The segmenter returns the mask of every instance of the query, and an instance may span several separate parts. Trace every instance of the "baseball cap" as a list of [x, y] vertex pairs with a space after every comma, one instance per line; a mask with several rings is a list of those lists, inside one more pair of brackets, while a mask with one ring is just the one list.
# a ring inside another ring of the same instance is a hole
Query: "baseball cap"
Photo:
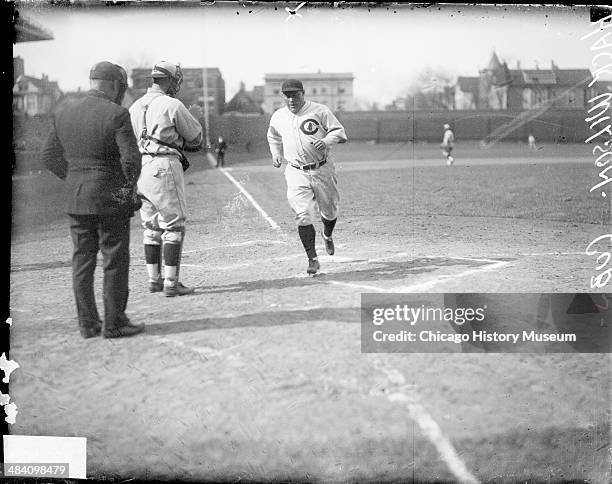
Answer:
[[157, 62], [153, 68], [149, 77], [156, 78], [162, 78], [169, 77], [173, 78], [177, 76], [177, 65], [171, 63], [163, 60], [158, 62]]
[[281, 89], [281, 92], [302, 91], [304, 91], [303, 85], [301, 81], [294, 79], [290, 79], [283, 82]]
[[121, 67], [110, 62], [106, 61], [102, 61], [97, 63], [91, 68], [89, 78], [92, 79], [108, 80], [111, 81], [116, 80], [124, 82], [124, 79]]

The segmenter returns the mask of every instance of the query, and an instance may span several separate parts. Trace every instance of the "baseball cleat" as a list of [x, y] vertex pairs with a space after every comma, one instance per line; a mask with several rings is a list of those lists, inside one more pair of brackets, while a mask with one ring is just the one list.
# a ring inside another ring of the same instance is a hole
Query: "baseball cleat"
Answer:
[[307, 269], [307, 273], [311, 275], [313, 275], [317, 273], [320, 268], [319, 260], [315, 259], [309, 259], [309, 264]]
[[162, 292], [164, 288], [163, 279], [162, 280], [161, 278], [156, 281], [149, 281], [149, 292], [152, 293]]
[[324, 241], [325, 245], [326, 252], [330, 255], [334, 255], [335, 249], [333, 240], [331, 236], [329, 237], [325, 236], [324, 232], [322, 231], [321, 230], [321, 235]]
[[180, 282], [173, 286], [165, 285], [163, 289], [165, 297], [169, 297], [182, 296], [192, 294], [196, 291], [192, 288], [185, 286]]

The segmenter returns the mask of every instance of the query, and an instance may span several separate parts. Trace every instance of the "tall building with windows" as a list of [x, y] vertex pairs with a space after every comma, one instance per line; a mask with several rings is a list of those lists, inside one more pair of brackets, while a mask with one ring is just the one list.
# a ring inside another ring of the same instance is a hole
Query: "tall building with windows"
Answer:
[[306, 99], [326, 105], [333, 111], [352, 111], [354, 107], [353, 81], [354, 77], [352, 73], [318, 73], [271, 73], [265, 74], [264, 97], [263, 107], [266, 112], [270, 113], [285, 105], [280, 91], [283, 81], [290, 79], [300, 79], [304, 86]]

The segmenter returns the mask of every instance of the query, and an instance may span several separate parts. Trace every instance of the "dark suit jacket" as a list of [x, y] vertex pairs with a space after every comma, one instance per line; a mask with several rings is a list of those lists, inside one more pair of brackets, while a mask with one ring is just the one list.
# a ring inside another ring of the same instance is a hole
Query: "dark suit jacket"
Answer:
[[141, 159], [131, 124], [128, 110], [114, 103], [102, 92], [91, 89], [84, 98], [65, 99], [54, 111], [51, 129], [41, 153], [44, 164], [52, 172], [60, 178], [66, 180], [66, 212], [70, 214], [130, 215], [128, 206], [117, 199], [123, 189], [135, 186], [141, 170]]

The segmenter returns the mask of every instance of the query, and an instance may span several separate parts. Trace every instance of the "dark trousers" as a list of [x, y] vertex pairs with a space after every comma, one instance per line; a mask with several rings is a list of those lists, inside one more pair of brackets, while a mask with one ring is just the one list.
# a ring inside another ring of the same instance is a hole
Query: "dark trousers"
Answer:
[[224, 154], [223, 152], [219, 152], [217, 155], [217, 166], [219, 167], [223, 167], [224, 165]]
[[71, 235], [73, 243], [72, 267], [73, 275], [73, 288], [76, 302], [79, 326], [83, 328], [91, 328], [99, 326], [101, 322], [95, 302], [94, 287], [94, 275], [98, 250], [102, 250], [104, 276], [103, 280], [104, 328], [111, 329], [125, 325], [127, 321], [125, 313], [128, 297], [130, 218], [126, 216], [96, 215], [77, 215], [69, 214]]

